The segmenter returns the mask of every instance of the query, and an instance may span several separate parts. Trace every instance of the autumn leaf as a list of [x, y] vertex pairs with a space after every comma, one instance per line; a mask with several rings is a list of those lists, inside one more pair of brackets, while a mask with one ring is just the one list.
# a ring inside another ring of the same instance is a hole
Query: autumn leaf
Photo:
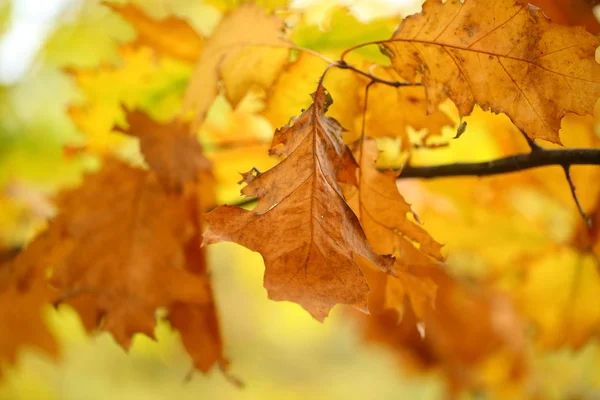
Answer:
[[153, 174], [113, 161], [108, 161], [101, 172], [88, 177], [82, 187], [64, 197], [60, 203], [61, 209], [70, 211], [61, 214], [53, 220], [48, 229], [53, 232], [61, 232], [61, 241], [70, 245], [70, 251], [52, 266], [52, 283], [66, 300], [80, 296], [87, 297], [92, 303], [96, 325], [105, 314], [104, 328], [112, 332], [121, 344], [128, 347], [132, 333], [141, 332], [153, 337], [155, 308], [178, 302], [204, 304], [209, 301], [207, 279], [194, 276], [184, 270], [185, 260], [183, 248], [197, 227], [187, 218], [189, 197], [164, 192]]
[[[14, 283], [4, 290], [0, 291], [0, 319], [2, 323], [0, 327], [0, 362], [6, 362], [14, 364], [21, 349], [25, 347], [38, 349], [54, 357], [58, 356], [58, 347], [52, 335], [48, 329], [42, 317], [43, 308], [48, 302], [51, 297], [52, 293], [46, 282], [39, 279], [27, 279]], [[0, 367], [0, 377], [3, 371]]]
[[356, 217], [345, 201], [337, 182], [339, 176], [354, 170], [350, 154], [340, 139], [341, 126], [333, 119], [324, 115], [330, 100], [323, 86], [319, 85], [313, 96], [314, 102], [293, 124], [277, 131], [273, 140], [272, 153], [287, 156], [280, 164], [252, 180], [241, 192], [246, 195], [259, 197], [258, 206], [252, 211], [230, 206], [221, 206], [206, 215], [209, 229], [205, 234], [205, 245], [224, 241], [233, 241], [262, 254], [266, 267], [264, 284], [271, 299], [292, 301], [301, 305], [319, 320], [323, 320], [335, 304], [349, 304], [365, 310], [369, 291], [367, 282], [354, 258], [355, 253], [367, 259], [387, 272], [393, 260], [376, 255], [370, 247]]
[[407, 18], [393, 37], [385, 44], [395, 69], [404, 78], [414, 82], [420, 74], [427, 91], [428, 110], [431, 114], [444, 99], [449, 98], [456, 104], [461, 116], [469, 115], [476, 103], [486, 110], [506, 113], [514, 123], [531, 137], [557, 142], [561, 119], [568, 113], [591, 114], [596, 100], [600, 95], [600, 66], [593, 59], [599, 40], [580, 27], [565, 27], [550, 23], [538, 9], [527, 4], [510, 0], [495, 1], [492, 6], [483, 0], [449, 1], [444, 4], [438, 0], [430, 0], [425, 3], [423, 12]]
[[358, 143], [357, 156], [360, 166], [357, 193], [347, 195], [348, 201], [355, 209], [368, 238], [372, 238], [373, 249], [380, 254], [393, 254], [397, 256], [398, 262], [409, 264], [425, 256], [442, 261], [441, 246], [417, 223], [410, 220], [416, 218], [410, 206], [399, 193], [396, 184], [397, 173], [389, 172], [379, 172], [376, 167], [378, 152], [375, 140], [370, 138], [365, 138]]
[[244, 4], [224, 17], [211, 36], [206, 42], [204, 50], [198, 62], [186, 93], [184, 109], [196, 112], [195, 127], [199, 127], [204, 119], [208, 110], [218, 93], [218, 81], [222, 79], [227, 99], [235, 106], [252, 87], [267, 88], [272, 84], [283, 67], [287, 63], [290, 43], [283, 39], [284, 22], [275, 16], [266, 15], [262, 9], [252, 4]]
[[[53, 301], [70, 303], [80, 314], [84, 324], [89, 330], [99, 326], [112, 333], [118, 342], [127, 349], [133, 334], [141, 332], [153, 338], [156, 308], [165, 307], [174, 327], [181, 330], [182, 339], [197, 368], [205, 371], [216, 362], [224, 363], [217, 319], [203, 252], [201, 248], [202, 212], [214, 204], [210, 165], [202, 154], [201, 147], [184, 124], [160, 125], [138, 110], [128, 113], [129, 126], [127, 133], [140, 138], [142, 152], [152, 170], [146, 171], [109, 158], [100, 172], [87, 177], [82, 187], [61, 195], [58, 201], [61, 213], [51, 221], [47, 230], [35, 239], [22, 255], [32, 265], [42, 265], [50, 271], [50, 280], [56, 291]], [[51, 258], [44, 249], [59, 253]]]
[[165, 18], [161, 20], [154, 19], [132, 4], [127, 4], [121, 5], [108, 2], [102, 3], [120, 15], [132, 25], [138, 33], [137, 39], [128, 45], [134, 48], [145, 46], [152, 48], [161, 54], [192, 63], [198, 59], [202, 52], [204, 40], [185, 20], [171, 16]]

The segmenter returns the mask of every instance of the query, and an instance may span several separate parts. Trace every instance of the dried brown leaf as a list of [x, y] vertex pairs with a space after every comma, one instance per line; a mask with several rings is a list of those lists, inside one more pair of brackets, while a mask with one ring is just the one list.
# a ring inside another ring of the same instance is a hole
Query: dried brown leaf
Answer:
[[[156, 308], [163, 307], [174, 313], [173, 325], [180, 329], [185, 345], [198, 368], [205, 370], [216, 362], [223, 362], [222, 349], [211, 290], [200, 245], [201, 221], [197, 218], [203, 205], [199, 195], [199, 184], [189, 183], [183, 191], [167, 192], [154, 172], [134, 168], [114, 160], [108, 160], [101, 171], [88, 177], [80, 188], [63, 194], [58, 202], [61, 212], [16, 260], [16, 264], [34, 270], [50, 271], [51, 282], [55, 290], [52, 298], [44, 297], [45, 302], [68, 302], [79, 312], [86, 327], [91, 330], [102, 324], [102, 328], [110, 332], [121, 345], [127, 348], [135, 332], [153, 336]], [[181, 323], [176, 317], [187, 314], [186, 323]], [[198, 354], [198, 342], [203, 342], [203, 354]], [[11, 296], [14, 291], [10, 288], [0, 296]], [[211, 342], [199, 338], [212, 337]]]
[[[223, 367], [228, 366], [223, 354], [223, 345], [218, 317], [212, 294], [212, 288], [208, 286], [211, 301], [204, 304], [195, 304], [177, 303], [173, 305], [169, 311], [168, 318], [173, 327], [180, 333], [183, 343], [195, 366], [199, 370], [206, 372], [217, 362]], [[204, 220], [202, 212], [196, 212], [191, 215], [197, 222], [199, 227], [196, 231], [193, 238], [189, 241], [185, 249], [187, 271], [199, 277], [208, 277], [208, 268], [206, 260], [205, 249], [201, 247]], [[207, 208], [201, 196], [194, 210], [203, 210]]]
[[392, 260], [375, 254], [368, 244], [358, 220], [346, 203], [337, 181], [339, 176], [353, 174], [355, 166], [348, 150], [341, 140], [341, 127], [337, 121], [324, 115], [330, 100], [324, 89], [320, 84], [313, 96], [314, 102], [293, 124], [277, 131], [273, 140], [272, 153], [287, 156], [280, 164], [252, 180], [241, 192], [248, 196], [258, 196], [258, 206], [252, 211], [230, 206], [222, 206], [207, 214], [209, 229], [205, 234], [205, 244], [227, 241], [236, 242], [262, 254], [266, 267], [264, 284], [271, 299], [292, 301], [304, 306], [317, 320], [323, 320], [335, 304], [349, 304], [365, 310], [369, 288], [367, 282], [354, 258], [355, 252], [386, 271], [391, 267]]

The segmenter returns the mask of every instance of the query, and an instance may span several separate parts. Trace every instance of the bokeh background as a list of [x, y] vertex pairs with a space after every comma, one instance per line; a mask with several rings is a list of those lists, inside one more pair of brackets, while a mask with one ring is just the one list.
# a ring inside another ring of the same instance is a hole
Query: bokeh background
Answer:
[[[268, 301], [262, 283], [264, 267], [260, 256], [236, 245], [227, 243], [211, 246], [208, 252], [231, 375], [245, 384], [241, 389], [217, 369], [206, 375], [191, 372], [192, 365], [176, 333], [163, 323], [157, 326], [157, 342], [137, 335], [129, 354], [120, 348], [106, 332], [88, 337], [76, 315], [69, 307], [47, 308], [44, 316], [64, 351], [57, 361], [29, 349], [22, 352], [16, 365], [7, 368], [0, 385], [0, 400], [156, 399], [437, 399], [446, 396], [443, 372], [435, 369], [424, 372], [398, 360], [398, 355], [381, 345], [364, 342], [358, 320], [348, 317], [348, 310], [337, 307], [323, 325], [295, 304]], [[76, 186], [84, 173], [98, 168], [97, 155], [112, 151], [135, 158], [135, 144], [109, 131], [119, 119], [120, 102], [149, 110], [156, 116], [169, 116], [181, 106], [181, 98], [192, 71], [190, 67], [172, 60], [153, 64], [151, 51], [123, 49], [120, 45], [136, 38], [134, 30], [124, 20], [94, 0], [0, 0], [0, 254], [7, 257], [34, 236], [55, 212], [51, 196], [62, 188]], [[424, 187], [403, 182], [401, 189], [423, 215], [423, 219], [436, 238], [447, 244], [450, 268], [460, 275], [477, 279], [497, 273], [510, 263], [524, 241], [539, 244], [540, 250], [550, 242], [567, 241], [578, 223], [565, 181], [556, 186], [565, 195], [556, 200], [553, 190], [523, 189], [514, 196], [528, 200], [515, 205], [510, 218], [528, 218], [529, 229], [514, 229], [519, 220], [487, 214], [485, 193], [467, 211], [459, 209], [461, 217], [451, 231], [442, 216], [457, 218], [451, 200], [430, 195]], [[391, 36], [396, 15], [406, 15], [419, 10], [420, 0], [335, 1], [299, 0], [291, 2], [305, 29], [297, 38], [304, 46], [326, 53], [369, 39], [381, 39]], [[538, 373], [536, 380], [548, 398], [600, 398], [600, 349], [596, 340], [590, 340], [584, 347], [540, 352], [532, 355]], [[469, 131], [460, 142], [440, 151], [423, 152], [415, 161], [486, 160], [523, 147], [505, 119], [495, 120], [478, 110], [469, 122]], [[198, 31], [208, 35], [221, 16], [235, 1], [204, 3], [198, 0], [135, 0], [138, 5], [157, 18], [169, 14], [185, 16]], [[237, 173], [255, 165], [270, 166], [259, 145], [223, 155], [231, 159], [217, 165], [216, 175], [229, 183], [219, 187], [219, 200], [226, 203], [237, 199]], [[220, 98], [206, 129], [216, 136], [234, 121], [268, 137], [274, 128], [266, 119], [246, 115], [256, 104], [248, 103], [234, 110]], [[80, 122], [72, 106], [93, 100], [93, 112]], [[368, 36], [352, 37], [355, 21], [379, 21], [368, 29]], [[474, 251], [481, 250], [496, 256], [494, 263]], [[553, 255], [542, 268], [556, 266]], [[581, 120], [572, 120], [573, 129], [580, 129]], [[489, 245], [481, 245], [481, 228]], [[593, 207], [594, 196], [590, 195], [586, 207]], [[338, 16], [336, 5], [348, 10]], [[486, 127], [496, 123], [494, 132]], [[491, 222], [499, 229], [488, 229]]]

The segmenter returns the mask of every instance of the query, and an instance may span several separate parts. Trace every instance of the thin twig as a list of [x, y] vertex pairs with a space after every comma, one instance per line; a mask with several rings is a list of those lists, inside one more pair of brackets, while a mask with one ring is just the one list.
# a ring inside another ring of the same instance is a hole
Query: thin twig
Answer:
[[343, 59], [334, 63], [333, 66], [341, 69], [345, 69], [350, 70], [356, 73], [366, 77], [375, 83], [379, 83], [398, 88], [398, 87], [415, 86], [422, 86], [422, 83], [416, 83], [397, 81], [391, 81], [380, 78], [370, 73], [364, 71], [348, 63]]
[[563, 165], [563, 169], [571, 191], [571, 193], [580, 214], [589, 229], [592, 227], [592, 221], [590, 217], [586, 214], [582, 206], [576, 193], [576, 188], [573, 182], [570, 172], [570, 165]]

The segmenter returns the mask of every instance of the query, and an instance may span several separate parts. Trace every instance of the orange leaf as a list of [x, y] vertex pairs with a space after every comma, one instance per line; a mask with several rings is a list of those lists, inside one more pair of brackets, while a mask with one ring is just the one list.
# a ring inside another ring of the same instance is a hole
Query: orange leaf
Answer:
[[[63, 298], [68, 299], [84, 295], [94, 303], [95, 316], [99, 317], [105, 313], [105, 328], [111, 331], [122, 345], [128, 347], [132, 333], [141, 331], [152, 337], [155, 308], [167, 307], [177, 302], [197, 304], [205, 304], [210, 301], [207, 278], [195, 276], [185, 271], [185, 254], [183, 249], [198, 228], [189, 215], [190, 194], [170, 194], [162, 189], [153, 173], [132, 168], [122, 163], [108, 160], [101, 172], [87, 178], [82, 187], [64, 195], [59, 203], [64, 212], [52, 221], [48, 229], [52, 232], [60, 232], [60, 242], [68, 244], [70, 250], [52, 266], [52, 282], [59, 290]], [[35, 240], [49, 240], [42, 237]]]
[[393, 66], [403, 78], [415, 81], [418, 73], [422, 75], [427, 94], [429, 112], [433, 113], [444, 99], [450, 98], [457, 106], [461, 116], [470, 115], [476, 103], [486, 110], [506, 113], [516, 125], [533, 138], [540, 138], [559, 143], [560, 120], [568, 113], [591, 114], [596, 101], [600, 96], [600, 67], [593, 58], [600, 41], [581, 27], [565, 27], [550, 23], [538, 9], [527, 4], [510, 0], [502, 0], [491, 3], [481, 0], [449, 1], [444, 4], [439, 0], [429, 0], [424, 4], [423, 12], [405, 19], [398, 31], [386, 45], [391, 54]]
[[358, 184], [357, 188], [348, 188], [345, 192], [348, 202], [359, 218], [367, 238], [373, 249], [380, 254], [392, 254], [396, 257], [395, 276], [386, 275], [379, 271], [369, 270], [368, 266], [363, 269], [373, 289], [369, 302], [369, 307], [372, 312], [380, 312], [384, 309], [395, 309], [401, 318], [404, 311], [404, 300], [407, 295], [417, 316], [421, 319], [425, 314], [426, 308], [432, 306], [436, 289], [435, 285], [430, 279], [415, 276], [413, 270], [436, 264], [436, 260], [442, 260], [441, 247], [420, 225], [410, 220], [409, 215], [414, 215], [409, 205], [402, 197], [396, 187], [396, 175], [390, 172], [382, 173], [377, 170], [375, 165], [378, 155], [375, 139], [366, 138], [359, 141], [355, 152], [360, 164]]

